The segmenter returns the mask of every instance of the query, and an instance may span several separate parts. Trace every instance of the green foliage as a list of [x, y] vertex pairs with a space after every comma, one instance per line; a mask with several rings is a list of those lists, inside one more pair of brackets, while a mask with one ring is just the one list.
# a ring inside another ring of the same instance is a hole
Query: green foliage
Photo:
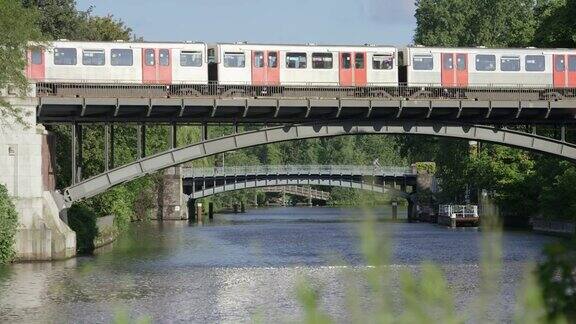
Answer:
[[493, 0], [416, 0], [416, 14], [417, 26], [414, 41], [418, 44], [430, 46], [476, 46], [481, 45], [495, 47], [523, 47], [531, 44], [537, 27], [537, 22], [534, 16], [534, 4], [532, 0], [509, 0], [505, 1]]
[[111, 15], [104, 17], [92, 16], [92, 7], [86, 11], [81, 11], [77, 9], [75, 0], [22, 0], [21, 2], [25, 7], [35, 9], [41, 14], [38, 23], [43, 35], [47, 38], [53, 40], [57, 39], [102, 41], [125, 40], [129, 40], [133, 37], [131, 29], [126, 26], [122, 21], [116, 19]]
[[576, 47], [576, 22], [573, 17], [576, 15], [576, 2], [563, 0], [539, 0], [536, 9], [536, 15], [540, 23], [536, 31], [535, 39], [535, 43], [544, 47], [573, 48]]
[[416, 162], [414, 165], [418, 173], [430, 174], [432, 175], [436, 173], [436, 163], [434, 162]]
[[0, 184], [0, 265], [12, 261], [15, 255], [14, 245], [15, 243], [15, 237], [18, 225], [18, 215], [14, 205], [8, 195], [8, 192], [4, 185]]
[[[36, 26], [36, 22], [38, 18], [36, 11], [25, 8], [17, 1], [11, 0], [0, 0], [0, 43], [0, 89], [10, 89], [10, 91], [22, 96], [26, 95], [29, 89], [28, 82], [24, 73], [26, 69], [27, 60], [26, 51], [30, 43], [41, 39], [41, 35]], [[21, 124], [25, 124], [22, 110], [9, 104], [8, 102], [0, 98], [0, 118], [9, 118], [16, 121]]]
[[98, 234], [98, 230], [96, 222], [96, 215], [92, 209], [83, 204], [75, 204], [70, 208], [69, 208], [67, 213], [68, 219], [68, 224], [72, 230], [76, 231], [77, 245], [77, 252], [81, 254], [91, 254], [94, 250], [94, 241]]
[[540, 264], [538, 268], [538, 275], [540, 283], [543, 288], [543, 294], [547, 308], [549, 319], [554, 320], [563, 317], [571, 319], [576, 319], [576, 278], [575, 274], [576, 268], [576, 238], [569, 241], [556, 242], [546, 247], [544, 252], [546, 257], [545, 261]]

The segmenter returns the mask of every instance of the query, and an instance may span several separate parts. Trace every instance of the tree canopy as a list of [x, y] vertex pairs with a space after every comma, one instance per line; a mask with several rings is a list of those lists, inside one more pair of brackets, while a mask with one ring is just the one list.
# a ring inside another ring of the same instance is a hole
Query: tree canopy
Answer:
[[[25, 75], [26, 63], [27, 65], [26, 52], [28, 46], [31, 41], [38, 41], [42, 38], [40, 31], [36, 24], [38, 17], [38, 13], [34, 10], [24, 8], [19, 2], [11, 0], [0, 0], [0, 89], [7, 90], [24, 96], [28, 89], [28, 83]], [[0, 97], [0, 109], [1, 117], [10, 117], [20, 122], [23, 121], [20, 109], [11, 106], [4, 100]]]

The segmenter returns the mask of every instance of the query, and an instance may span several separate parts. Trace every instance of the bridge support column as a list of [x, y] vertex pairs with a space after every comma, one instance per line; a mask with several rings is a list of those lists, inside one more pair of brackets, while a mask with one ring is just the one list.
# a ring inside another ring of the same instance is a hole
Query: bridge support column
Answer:
[[417, 219], [417, 212], [416, 203], [409, 198], [408, 200], [408, 204], [407, 213], [408, 222], [415, 222]]
[[159, 219], [168, 221], [173, 220], [183, 220], [188, 219], [188, 216], [185, 207], [184, 209], [185, 204], [183, 200], [181, 170], [181, 166], [165, 169], [162, 178], [159, 193], [159, 206], [158, 210], [159, 214]]
[[71, 168], [72, 166], [71, 175], [71, 181], [73, 185], [81, 181], [82, 177], [83, 152], [82, 150], [83, 146], [82, 137], [82, 125], [76, 123], [71, 126]]
[[146, 126], [143, 124], [138, 124], [137, 127], [137, 158], [140, 159], [146, 156]]
[[196, 220], [196, 200], [192, 198], [189, 198], [187, 202], [188, 216], [189, 223], [190, 222], [195, 222]]
[[398, 203], [395, 201], [393, 201], [392, 204], [392, 218], [393, 220], [397, 220], [398, 218]]
[[214, 204], [213, 202], [209, 202], [208, 208], [208, 212], [209, 220], [213, 220], [214, 216]]
[[29, 128], [22, 125], [8, 117], [0, 118], [0, 184], [5, 186], [18, 212], [18, 225], [15, 242], [16, 259], [22, 261], [42, 261], [71, 258], [76, 254], [76, 234], [60, 219], [63, 212], [63, 200], [54, 193], [55, 187], [55, 180], [53, 171], [55, 155], [55, 143], [43, 126], [36, 124], [36, 98], [7, 98], [8, 102], [15, 107], [22, 109], [22, 117]]

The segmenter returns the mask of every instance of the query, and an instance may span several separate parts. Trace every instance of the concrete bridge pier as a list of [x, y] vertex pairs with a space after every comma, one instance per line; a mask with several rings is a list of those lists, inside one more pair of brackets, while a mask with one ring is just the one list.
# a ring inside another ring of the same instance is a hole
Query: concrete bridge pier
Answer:
[[158, 219], [167, 221], [180, 220], [188, 220], [188, 215], [187, 210], [182, 193], [182, 186], [181, 167], [179, 166], [164, 169], [158, 195]]
[[19, 217], [19, 224], [16, 236], [15, 248], [17, 261], [43, 261], [69, 258], [76, 255], [76, 235], [61, 218], [65, 219], [64, 201], [55, 191], [54, 165], [55, 153], [55, 143], [43, 126], [36, 124], [36, 98], [21, 99], [12, 97], [5, 97], [7, 93], [0, 93], [14, 107], [21, 109], [25, 125], [20, 124], [8, 116], [0, 117], [0, 183], [6, 187], [16, 207]]

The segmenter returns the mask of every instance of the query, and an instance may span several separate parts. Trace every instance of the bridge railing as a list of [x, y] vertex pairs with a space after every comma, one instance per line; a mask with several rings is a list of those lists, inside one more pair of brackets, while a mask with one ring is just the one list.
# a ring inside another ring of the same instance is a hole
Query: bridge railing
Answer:
[[255, 85], [239, 82], [231, 84], [208, 83], [204, 84], [184, 83], [175, 82], [171, 84], [141, 84], [130, 81], [125, 82], [119, 81], [112, 83], [104, 80], [100, 82], [93, 80], [89, 82], [70, 80], [56, 79], [36, 83], [37, 96], [112, 98], [264, 98], [374, 98], [393, 99], [416, 98], [443, 99], [511, 99], [533, 100], [540, 99], [576, 98], [576, 88], [554, 88], [550, 86], [523, 84], [490, 84], [470, 86], [465, 88], [451, 87], [443, 87], [433, 84], [422, 84], [398, 85], [398, 83], [370, 83], [364, 86], [343, 87], [336, 83], [315, 83], [272, 85]]
[[182, 177], [187, 178], [209, 177], [220, 176], [249, 175], [286, 174], [323, 174], [366, 175], [392, 175], [397, 176], [414, 174], [412, 168], [408, 167], [385, 166], [383, 167], [367, 166], [349, 165], [260, 165], [258, 166], [238, 166], [222, 167], [200, 168], [187, 167], [182, 169]]

